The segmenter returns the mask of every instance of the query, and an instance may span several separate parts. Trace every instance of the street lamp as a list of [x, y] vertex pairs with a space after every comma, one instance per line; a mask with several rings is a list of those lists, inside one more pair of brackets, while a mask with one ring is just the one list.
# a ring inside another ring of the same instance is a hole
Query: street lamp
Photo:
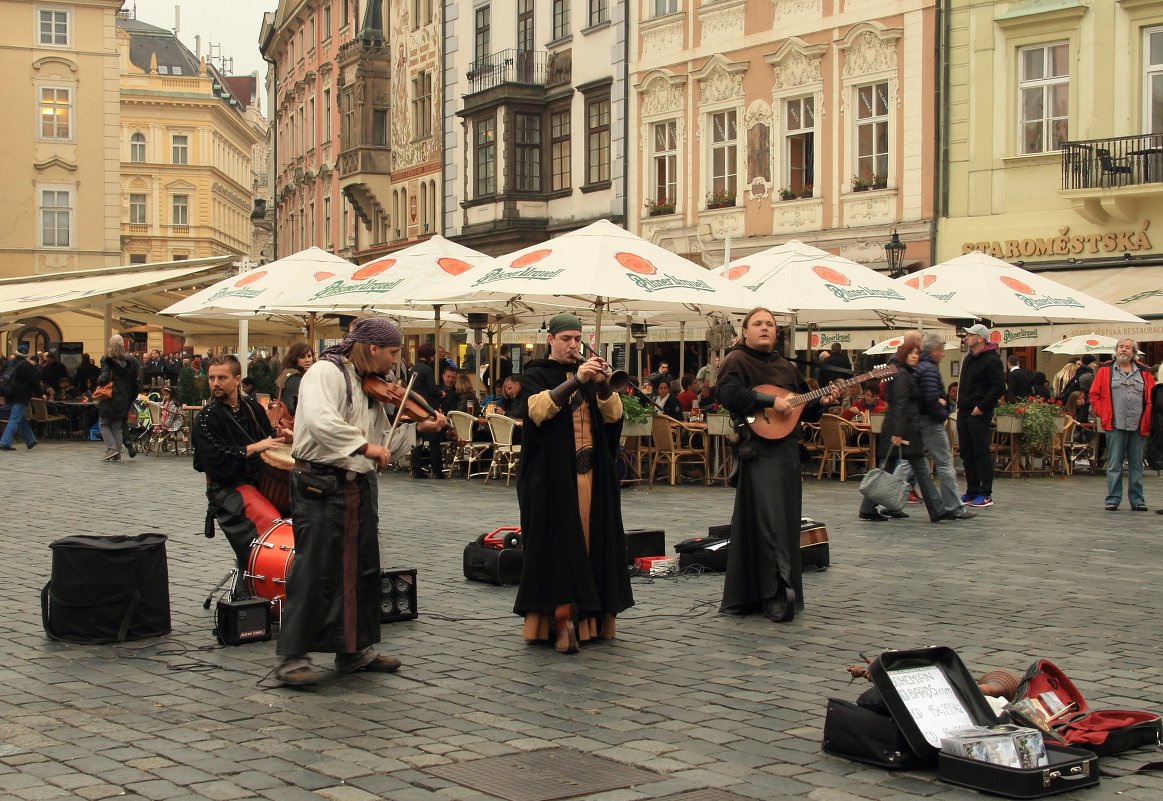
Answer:
[[906, 248], [906, 244], [902, 243], [896, 230], [894, 229], [891, 240], [884, 245], [884, 247], [889, 268], [889, 278], [896, 279], [902, 277], [905, 273], [901, 267]]

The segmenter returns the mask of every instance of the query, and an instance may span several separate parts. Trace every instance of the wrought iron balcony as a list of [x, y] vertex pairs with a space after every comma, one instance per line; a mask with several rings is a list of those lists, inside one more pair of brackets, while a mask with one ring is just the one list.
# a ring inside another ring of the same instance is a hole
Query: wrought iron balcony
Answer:
[[517, 84], [537, 86], [544, 86], [547, 81], [547, 53], [543, 51], [521, 51], [509, 49], [488, 56], [473, 62], [466, 76], [469, 83], [468, 94], [472, 94], [505, 84]]
[[1135, 186], [1163, 182], [1163, 134], [1143, 134], [1134, 136], [1066, 142], [1062, 147], [1062, 189], [1067, 190]]

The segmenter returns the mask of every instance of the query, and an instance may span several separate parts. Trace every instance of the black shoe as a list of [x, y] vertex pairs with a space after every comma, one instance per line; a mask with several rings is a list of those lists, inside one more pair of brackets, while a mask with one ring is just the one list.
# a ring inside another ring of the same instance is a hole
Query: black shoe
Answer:
[[1105, 504], [1103, 508], [1107, 511], [1118, 511], [1118, 504]]
[[886, 511], [881, 514], [883, 514], [890, 518], [899, 519], [909, 518], [909, 514], [902, 511]]
[[795, 606], [795, 592], [790, 588], [782, 588], [777, 596], [764, 600], [763, 605], [764, 615], [773, 622], [779, 623], [788, 622], [794, 619], [796, 611]]
[[1140, 504], [1132, 507], [1133, 511], [1138, 511], [1142, 512], [1149, 511], [1149, 507], [1145, 504]]
[[135, 458], [136, 454], [136, 448], [132, 442], [126, 442], [126, 447], [127, 453], [130, 458]]
[[26, 444], [26, 448], [29, 450], [33, 449], [38, 444], [37, 440]]
[[885, 521], [889, 518], [877, 512], [868, 513], [860, 512], [858, 516], [861, 520], [878, 521]]
[[14, 446], [8, 445], [0, 445], [0, 450], [11, 451], [15, 450]]
[[1163, 515], [1163, 509], [1158, 509], [1157, 511], [1156, 509], [1156, 514], [1160, 514]]

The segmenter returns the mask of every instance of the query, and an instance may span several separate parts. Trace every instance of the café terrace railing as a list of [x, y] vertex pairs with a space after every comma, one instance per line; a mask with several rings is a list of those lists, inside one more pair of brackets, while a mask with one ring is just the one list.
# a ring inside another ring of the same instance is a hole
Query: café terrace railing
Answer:
[[480, 59], [472, 63], [467, 75], [469, 85], [468, 94], [472, 94], [504, 84], [520, 84], [540, 86], [547, 84], [547, 53], [543, 51], [520, 51], [513, 49], [508, 49]]
[[1065, 190], [1133, 186], [1163, 182], [1163, 134], [1143, 134], [1134, 136], [1064, 142], [1062, 146], [1062, 179], [1061, 188]]

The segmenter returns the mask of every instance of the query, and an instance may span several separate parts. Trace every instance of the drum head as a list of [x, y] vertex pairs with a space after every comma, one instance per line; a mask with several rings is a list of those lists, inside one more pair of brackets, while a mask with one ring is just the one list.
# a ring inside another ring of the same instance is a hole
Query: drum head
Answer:
[[265, 451], [260, 454], [262, 460], [271, 466], [285, 471], [289, 473], [294, 465], [294, 460], [292, 456], [292, 445], [283, 444]]

